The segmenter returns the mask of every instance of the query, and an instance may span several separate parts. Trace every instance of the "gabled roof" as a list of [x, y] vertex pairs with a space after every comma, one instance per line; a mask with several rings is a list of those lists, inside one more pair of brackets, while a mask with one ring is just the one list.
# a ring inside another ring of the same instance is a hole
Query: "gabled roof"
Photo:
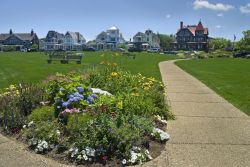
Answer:
[[36, 35], [35, 32], [32, 36], [31, 33], [17, 33], [11, 34], [7, 33], [9, 34], [0, 34], [0, 40], [5, 40], [12, 36], [15, 36], [21, 40], [25, 41], [29, 41], [33, 40]]
[[102, 33], [101, 31], [101, 33], [97, 35], [97, 39], [103, 37], [107, 37], [107, 33], [103, 31]]
[[49, 38], [53, 38], [60, 39], [64, 38], [64, 34], [56, 32], [57, 31], [50, 30], [47, 34], [46, 39]]
[[147, 36], [144, 34], [146, 33], [138, 32], [133, 36], [135, 37], [139, 36], [143, 37]]
[[[184, 29], [188, 29], [192, 34], [193, 35], [195, 36], [196, 31], [202, 30], [201, 31], [203, 30], [205, 35], [208, 35], [209, 34], [208, 29], [209, 28], [204, 28], [202, 22], [201, 24], [201, 20], [198, 24], [199, 25], [189, 25], [185, 27], [182, 28]], [[181, 30], [183, 29], [179, 29], [177, 33], [178, 34], [180, 30]]]

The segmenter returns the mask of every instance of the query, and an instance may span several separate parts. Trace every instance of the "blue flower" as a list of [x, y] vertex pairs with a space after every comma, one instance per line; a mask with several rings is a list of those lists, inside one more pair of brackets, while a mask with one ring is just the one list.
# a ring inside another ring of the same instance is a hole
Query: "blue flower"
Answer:
[[58, 104], [62, 103], [62, 99], [61, 98], [57, 98], [56, 101], [56, 103], [60, 103]]
[[76, 97], [80, 95], [79, 92], [76, 92], [72, 95]]
[[89, 104], [93, 104], [94, 102], [94, 98], [90, 96], [88, 96], [87, 101]]
[[69, 99], [74, 97], [72, 94], [71, 95], [67, 95], [68, 100]]
[[76, 88], [79, 93], [83, 93], [84, 92], [84, 88], [80, 87], [78, 87]]
[[63, 107], [67, 107], [71, 104], [68, 102], [63, 102], [62, 105]]
[[77, 96], [81, 99], [84, 99], [84, 96], [82, 95]]
[[93, 97], [95, 100], [98, 96], [96, 94], [92, 94], [91, 97]]

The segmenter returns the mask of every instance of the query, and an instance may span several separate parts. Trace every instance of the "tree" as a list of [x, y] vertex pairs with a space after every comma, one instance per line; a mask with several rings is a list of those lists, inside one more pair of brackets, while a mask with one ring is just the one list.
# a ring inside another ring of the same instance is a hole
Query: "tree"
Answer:
[[175, 41], [175, 37], [176, 36], [172, 35], [158, 34], [158, 36], [160, 40], [160, 47], [164, 50], [170, 50], [172, 49], [172, 45], [171, 43]]
[[213, 50], [228, 50], [232, 49], [232, 42], [230, 40], [223, 38], [213, 38], [215, 39], [211, 39], [209, 43], [209, 48]]
[[31, 48], [33, 51], [37, 51], [38, 49], [38, 45], [36, 44], [32, 44]]
[[250, 52], [250, 30], [246, 30], [248, 31], [244, 31], [243, 34], [243, 38], [239, 41], [236, 43], [236, 49], [241, 50], [249, 50]]

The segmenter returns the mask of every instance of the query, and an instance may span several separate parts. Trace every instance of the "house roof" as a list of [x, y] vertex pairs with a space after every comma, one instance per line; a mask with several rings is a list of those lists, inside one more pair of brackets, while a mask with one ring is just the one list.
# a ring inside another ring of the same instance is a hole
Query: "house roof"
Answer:
[[82, 36], [83, 35], [78, 32], [69, 32], [69, 30], [66, 34], [66, 35], [69, 34], [73, 40], [75, 40], [86, 41], [84, 37]]
[[[195, 32], [201, 30], [203, 30], [205, 35], [208, 35], [209, 33], [208, 28], [204, 28], [203, 23], [202, 25], [201, 21], [197, 24], [199, 25], [189, 25], [183, 28], [184, 29], [188, 29], [195, 37]], [[181, 30], [180, 28], [177, 33]]]
[[114, 31], [119, 29], [115, 26], [110, 27], [108, 30], [111, 30]]
[[64, 34], [62, 34], [52, 30], [50, 30], [47, 34], [46, 39], [51, 38], [55, 38], [60, 39], [64, 38]]
[[0, 40], [5, 40], [12, 36], [15, 36], [20, 39], [24, 41], [29, 41], [33, 40], [36, 35], [35, 32], [32, 36], [31, 33], [19, 33], [11, 34], [7, 33], [9, 34], [0, 34]]
[[102, 33], [101, 31], [101, 33], [97, 35], [97, 39], [100, 38], [108, 36], [107, 35], [107, 33], [103, 31]]

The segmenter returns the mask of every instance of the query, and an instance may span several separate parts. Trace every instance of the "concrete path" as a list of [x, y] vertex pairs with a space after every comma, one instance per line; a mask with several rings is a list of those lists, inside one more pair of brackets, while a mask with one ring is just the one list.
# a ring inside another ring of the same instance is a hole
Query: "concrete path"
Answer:
[[171, 136], [171, 140], [166, 144], [166, 152], [162, 155], [161, 159], [157, 159], [152, 165], [162, 167], [166, 166], [175, 167], [223, 167], [250, 167], [250, 118], [242, 112], [240, 111], [202, 83], [175, 65], [173, 61], [166, 61], [159, 64], [163, 81], [167, 87], [166, 90], [171, 109], [176, 116], [176, 120], [168, 122], [168, 132]]
[[0, 167], [69, 167], [71, 166], [64, 165], [57, 162], [51, 159], [44, 156], [33, 153], [28, 151], [27, 146], [23, 145], [22, 143], [18, 143], [15, 139], [10, 139], [5, 137], [0, 134]]

